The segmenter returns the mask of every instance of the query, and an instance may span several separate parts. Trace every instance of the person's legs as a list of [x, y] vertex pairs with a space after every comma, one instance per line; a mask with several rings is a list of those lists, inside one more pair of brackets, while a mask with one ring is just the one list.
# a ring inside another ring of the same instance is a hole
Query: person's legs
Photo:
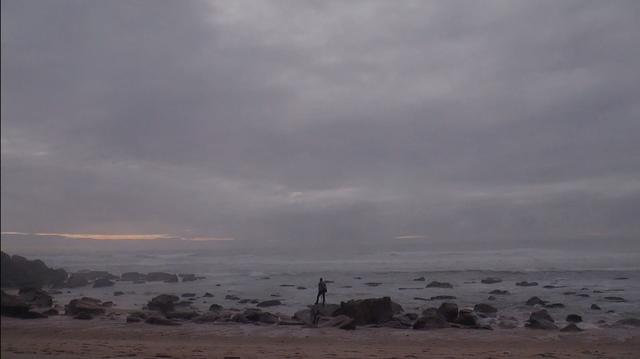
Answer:
[[315, 304], [316, 305], [318, 304], [321, 293], [319, 292], [317, 295], [316, 301]]
[[322, 297], [323, 301], [322, 304], [324, 307], [325, 303], [325, 292], [322, 292]]

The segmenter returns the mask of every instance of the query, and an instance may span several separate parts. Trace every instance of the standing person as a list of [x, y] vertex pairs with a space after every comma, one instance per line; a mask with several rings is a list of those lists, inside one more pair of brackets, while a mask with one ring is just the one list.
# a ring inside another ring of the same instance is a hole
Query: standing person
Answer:
[[315, 304], [317, 305], [319, 301], [320, 296], [322, 296], [322, 304], [324, 307], [325, 301], [325, 293], [327, 292], [327, 288], [326, 284], [323, 280], [323, 278], [320, 278], [320, 280], [318, 284], [318, 292]]

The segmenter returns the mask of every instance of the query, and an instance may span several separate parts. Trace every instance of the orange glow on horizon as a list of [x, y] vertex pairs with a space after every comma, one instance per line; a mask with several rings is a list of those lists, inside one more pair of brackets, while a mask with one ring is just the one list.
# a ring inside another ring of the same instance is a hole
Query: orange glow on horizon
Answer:
[[184, 237], [167, 234], [106, 234], [84, 233], [58, 233], [42, 232], [32, 233], [3, 231], [2, 234], [11, 235], [23, 235], [46, 236], [54, 236], [72, 239], [107, 240], [113, 241], [128, 240], [175, 240], [200, 241], [227, 241], [234, 240], [234, 238], [228, 237]]

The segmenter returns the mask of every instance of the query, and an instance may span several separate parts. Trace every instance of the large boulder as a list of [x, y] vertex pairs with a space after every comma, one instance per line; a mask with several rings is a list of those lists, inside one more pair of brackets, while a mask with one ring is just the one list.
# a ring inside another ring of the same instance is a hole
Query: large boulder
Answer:
[[483, 303], [479, 303], [474, 306], [474, 311], [485, 315], [494, 315], [497, 313], [497, 309], [494, 307], [488, 304]]
[[82, 313], [86, 313], [94, 315], [99, 314], [105, 313], [105, 309], [103, 306], [101, 301], [97, 299], [88, 297], [84, 297], [80, 299], [72, 299], [69, 303], [65, 308], [66, 315], [70, 315], [74, 316]]
[[75, 288], [87, 286], [89, 284], [89, 280], [85, 276], [80, 274], [75, 273], [71, 275], [70, 275], [66, 282], [65, 281], [64, 287], [69, 288]]
[[41, 289], [37, 288], [29, 287], [31, 288], [23, 288], [19, 290], [18, 296], [26, 302], [36, 307], [45, 308], [50, 308], [53, 304], [53, 298], [45, 291]]
[[9, 288], [30, 287], [59, 286], [66, 280], [68, 275], [66, 271], [62, 269], [53, 269], [48, 267], [40, 260], [29, 260], [24, 257], [16, 255], [11, 256], [4, 252], [0, 252], [0, 286]]
[[422, 316], [417, 319], [413, 324], [413, 329], [420, 330], [442, 329], [443, 328], [450, 327], [445, 317], [435, 308], [428, 308], [422, 312]]
[[25, 319], [29, 319], [46, 318], [46, 315], [36, 312], [32, 311], [30, 305], [26, 301], [21, 298], [17, 296], [7, 294], [3, 291], [1, 291], [0, 306], [1, 315], [6, 316], [15, 317]]
[[550, 316], [546, 310], [542, 309], [531, 313], [530, 317], [528, 321], [525, 326], [532, 329], [542, 329], [547, 330], [558, 329], [555, 323], [553, 318]]
[[157, 310], [164, 313], [170, 312], [174, 310], [176, 304], [179, 300], [178, 296], [166, 294], [161, 294], [151, 299], [147, 304], [147, 308], [151, 310]]
[[351, 300], [347, 302], [341, 302], [340, 309], [336, 314], [343, 314], [355, 319], [355, 325], [377, 324], [381, 324], [391, 320], [394, 314], [394, 309], [398, 311], [398, 305], [393, 303], [389, 297], [385, 297], [381, 298], [373, 298], [357, 300]]
[[462, 309], [458, 311], [458, 316], [455, 321], [458, 324], [463, 325], [469, 327], [473, 327], [477, 328], [479, 327], [479, 323], [478, 319], [473, 310], [469, 309]]
[[455, 322], [458, 316], [458, 307], [455, 303], [445, 302], [443, 303], [442, 303], [438, 309], [438, 313], [449, 322]]
[[163, 282], [172, 283], [178, 282], [178, 277], [176, 274], [172, 274], [163, 272], [150, 272], [152, 273], [148, 273], [146, 277], [146, 281], [154, 282], [159, 281]]

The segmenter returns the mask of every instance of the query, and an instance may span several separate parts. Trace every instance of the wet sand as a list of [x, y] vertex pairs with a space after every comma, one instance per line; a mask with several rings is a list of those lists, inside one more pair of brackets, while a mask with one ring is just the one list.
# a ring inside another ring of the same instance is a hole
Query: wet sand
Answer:
[[202, 324], [188, 323], [174, 327], [155, 326], [142, 323], [126, 324], [123, 317], [103, 318], [85, 321], [62, 316], [39, 320], [25, 320], [2, 317], [1, 352], [3, 358], [196, 358], [415, 358], [638, 358], [640, 354], [640, 329], [596, 329], [578, 333], [562, 333], [558, 331], [539, 331], [522, 328], [513, 330], [477, 330], [447, 329], [430, 331], [397, 330], [386, 328], [359, 328], [353, 332], [332, 328], [320, 329], [279, 326], [265, 326], [234, 324]]

